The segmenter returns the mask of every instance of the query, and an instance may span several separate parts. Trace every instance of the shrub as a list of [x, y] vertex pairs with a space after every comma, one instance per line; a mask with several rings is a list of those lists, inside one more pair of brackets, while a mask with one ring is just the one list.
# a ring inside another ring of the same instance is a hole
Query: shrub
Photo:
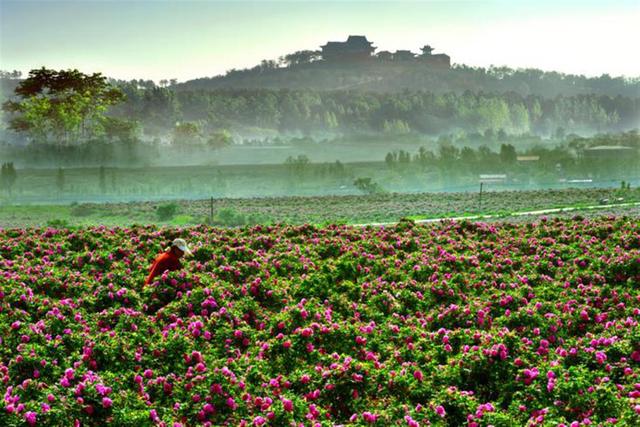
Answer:
[[175, 216], [178, 211], [179, 206], [175, 203], [171, 203], [165, 204], [158, 206], [156, 210], [156, 214], [157, 218], [161, 221], [165, 221], [169, 220]]
[[364, 178], [361, 177], [354, 180], [353, 185], [358, 189], [366, 194], [376, 194], [383, 193], [384, 191], [381, 186], [368, 177]]
[[72, 216], [81, 217], [87, 216], [91, 215], [94, 211], [94, 209], [91, 205], [87, 204], [74, 204], [71, 208], [70, 212]]

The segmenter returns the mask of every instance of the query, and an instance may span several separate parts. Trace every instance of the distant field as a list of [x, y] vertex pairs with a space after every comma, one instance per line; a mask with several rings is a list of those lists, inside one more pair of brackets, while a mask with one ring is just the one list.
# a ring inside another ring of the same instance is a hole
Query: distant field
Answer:
[[[390, 167], [383, 162], [338, 163], [334, 162], [323, 163], [288, 164], [185, 166], [172, 167], [106, 168], [72, 168], [54, 169], [19, 169], [11, 197], [5, 192], [0, 192], [0, 204], [57, 204], [64, 205], [69, 203], [151, 201], [174, 199], [239, 198], [298, 196], [359, 195], [367, 192], [354, 186], [355, 179], [370, 178], [378, 190], [385, 193], [476, 192], [479, 188], [479, 175], [468, 171], [444, 172], [436, 168], [416, 166]], [[556, 189], [585, 186], [603, 188], [618, 188], [622, 179], [595, 180], [583, 183], [560, 182], [558, 177], [542, 171], [530, 172], [522, 168], [509, 173], [509, 180], [501, 183], [490, 183], [485, 185], [485, 191]], [[640, 186], [640, 178], [624, 176], [624, 180], [634, 188]], [[499, 174], [505, 172], [498, 166], [486, 170], [487, 173]]]
[[[611, 204], [620, 199], [626, 202], [640, 201], [640, 190], [584, 189], [566, 189], [541, 191], [509, 191], [485, 192], [480, 202], [478, 193], [442, 193], [355, 195], [315, 197], [285, 197], [232, 199], [227, 198], [192, 200], [118, 203], [102, 203], [6, 206], [0, 207], [0, 227], [16, 227], [52, 224], [67, 225], [129, 225], [133, 224], [190, 225], [212, 222], [217, 225], [232, 226], [250, 224], [288, 223], [293, 224], [312, 223], [319, 224], [331, 222], [344, 223], [363, 223], [396, 221], [402, 218], [422, 219], [483, 214], [499, 214], [503, 217], [508, 217], [510, 213], [562, 207], [580, 207], [598, 205], [602, 199], [608, 199]], [[608, 208], [594, 212], [583, 212], [587, 215], [617, 214], [638, 215], [638, 207]], [[158, 210], [173, 205], [167, 217], [162, 217]]]

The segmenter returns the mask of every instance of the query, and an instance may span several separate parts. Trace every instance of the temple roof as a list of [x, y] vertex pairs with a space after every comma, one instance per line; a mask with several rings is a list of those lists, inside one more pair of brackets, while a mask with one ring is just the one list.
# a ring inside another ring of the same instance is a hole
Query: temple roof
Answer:
[[325, 48], [337, 48], [341, 47], [358, 48], [364, 48], [368, 49], [372, 47], [372, 42], [369, 42], [366, 38], [366, 36], [350, 35], [345, 42], [341, 42], [329, 41], [324, 45], [320, 47]]
[[373, 43], [367, 40], [366, 36], [362, 36], [350, 35], [347, 40], [346, 43], [350, 44], [351, 45], [358, 45], [369, 46]]

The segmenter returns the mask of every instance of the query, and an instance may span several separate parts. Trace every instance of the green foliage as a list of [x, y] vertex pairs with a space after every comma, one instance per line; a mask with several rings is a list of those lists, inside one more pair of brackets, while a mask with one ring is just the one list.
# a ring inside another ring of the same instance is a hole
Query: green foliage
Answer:
[[366, 194], [379, 194], [384, 192], [383, 188], [369, 177], [359, 177], [354, 180], [353, 185], [359, 190]]
[[47, 221], [46, 225], [49, 227], [60, 229], [65, 229], [70, 227], [70, 223], [67, 220], [63, 219], [54, 219]]
[[319, 59], [321, 55], [319, 51], [305, 50], [301, 50], [284, 56], [281, 60], [286, 66], [293, 67], [299, 65], [307, 64], [311, 62]]
[[156, 208], [156, 215], [157, 219], [161, 221], [165, 221], [169, 220], [175, 216], [179, 209], [178, 204], [171, 202], [173, 203], [162, 204]]
[[239, 211], [235, 208], [230, 206], [219, 208], [214, 214], [213, 218], [208, 217], [202, 217], [200, 222], [206, 224], [227, 227], [235, 227], [247, 225], [268, 224], [273, 222], [268, 216], [262, 213], [254, 212], [256, 213], [244, 213]]
[[105, 117], [103, 120], [104, 133], [107, 138], [112, 141], [128, 142], [136, 140], [139, 136], [141, 132], [141, 125], [139, 121], [133, 120], [122, 119], [114, 117]]
[[220, 149], [229, 146], [233, 144], [233, 139], [230, 132], [226, 129], [222, 129], [212, 133], [207, 141], [208, 146], [214, 149]]
[[385, 162], [387, 166], [392, 167], [402, 165], [408, 165], [411, 161], [411, 154], [404, 150], [396, 150], [398, 151], [389, 152], [385, 157]]
[[201, 129], [199, 124], [195, 122], [184, 122], [180, 123], [177, 123], [173, 131], [173, 137], [172, 142], [179, 145], [182, 144], [198, 143], [201, 138]]
[[11, 195], [12, 190], [16, 180], [17, 180], [17, 173], [15, 168], [13, 162], [9, 162], [7, 163], [3, 163], [1, 168], [0, 177], [0, 186]]
[[[127, 95], [127, 103], [113, 109], [116, 117], [139, 121], [149, 135], [173, 133], [176, 121], [199, 123], [201, 132], [206, 138], [213, 129], [224, 129], [234, 132], [248, 127], [276, 131], [300, 132], [307, 135], [324, 135], [328, 132], [350, 134], [383, 132], [387, 135], [425, 134], [434, 136], [462, 130], [469, 133], [498, 133], [500, 128], [508, 135], [553, 135], [558, 127], [564, 127], [566, 133], [616, 132], [636, 128], [640, 109], [628, 89], [620, 89], [620, 97], [610, 93], [597, 95], [590, 89], [572, 87], [571, 92], [560, 98], [556, 92], [546, 95], [540, 94], [550, 82], [535, 81], [536, 89], [519, 94], [517, 90], [505, 94], [505, 80], [495, 81], [494, 90], [479, 91], [477, 85], [468, 91], [457, 89], [462, 80], [456, 78], [449, 84], [439, 86], [429, 82], [427, 91], [416, 88], [405, 92], [381, 90], [377, 82], [373, 87], [358, 86], [358, 91], [343, 89], [325, 91], [320, 88], [312, 89], [300, 81], [283, 81], [284, 85], [299, 86], [288, 90], [279, 91], [268, 82], [264, 86], [246, 86], [248, 80], [239, 80], [236, 87], [221, 84], [224, 79], [213, 81], [201, 79], [180, 85], [180, 90], [173, 88], [142, 87], [139, 82], [120, 82], [119, 85]], [[318, 84], [331, 84], [350, 85], [349, 77], [333, 77], [318, 82]], [[467, 71], [457, 70], [450, 75], [465, 75]], [[272, 68], [260, 69], [260, 76], [273, 75], [263, 72]], [[315, 64], [296, 68], [304, 69]], [[518, 89], [526, 84], [517, 84]]]
[[502, 163], [508, 165], [512, 165], [516, 163], [517, 159], [517, 155], [516, 150], [514, 146], [510, 144], [501, 144], [500, 151], [500, 158]]
[[305, 155], [301, 154], [296, 157], [290, 156], [286, 159], [284, 163], [289, 171], [291, 173], [298, 176], [302, 175], [308, 167], [310, 163], [310, 159]]
[[85, 217], [90, 215], [95, 212], [95, 208], [92, 206], [88, 204], [74, 204], [71, 206], [70, 213], [71, 215], [77, 217]]
[[245, 224], [246, 220], [245, 216], [243, 215], [233, 208], [229, 207], [230, 208], [223, 208], [218, 210], [214, 218], [214, 224], [226, 226], [240, 226]]
[[194, 219], [192, 216], [188, 215], [178, 215], [173, 217], [171, 223], [174, 225], [179, 226], [183, 226], [187, 225], [192, 224], [194, 223]]
[[393, 120], [385, 120], [383, 123], [383, 132], [389, 134], [397, 135], [401, 135], [410, 133], [411, 129], [409, 125], [405, 121], [398, 119]]
[[9, 121], [9, 129], [27, 134], [33, 141], [44, 142], [53, 137], [57, 142], [74, 142], [80, 139], [86, 139], [104, 133], [105, 114], [109, 106], [125, 100], [121, 90], [107, 83], [107, 79], [99, 73], [87, 75], [75, 70], [52, 70], [43, 68], [30, 71], [28, 78], [20, 82], [15, 91], [18, 101], [9, 100], [3, 104], [3, 110], [16, 116]]

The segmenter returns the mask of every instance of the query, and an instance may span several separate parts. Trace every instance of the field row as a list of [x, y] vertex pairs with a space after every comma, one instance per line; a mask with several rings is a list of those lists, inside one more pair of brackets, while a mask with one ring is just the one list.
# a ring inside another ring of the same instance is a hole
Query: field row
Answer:
[[[90, 225], [94, 224], [121, 225], [152, 223], [167, 225], [192, 225], [208, 223], [224, 226], [283, 223], [295, 224], [310, 223], [361, 223], [397, 221], [402, 218], [422, 219], [482, 214], [503, 214], [561, 207], [598, 205], [603, 200], [613, 203], [621, 199], [625, 202], [640, 201], [640, 190], [584, 189], [568, 189], [564, 190], [484, 192], [481, 199], [478, 193], [428, 193], [349, 196], [295, 197], [228, 199], [196, 200], [94, 204], [53, 205], [39, 206], [28, 205], [0, 207], [0, 227], [38, 226], [48, 224], [67, 225]], [[603, 213], [633, 214], [637, 209], [610, 209]]]

